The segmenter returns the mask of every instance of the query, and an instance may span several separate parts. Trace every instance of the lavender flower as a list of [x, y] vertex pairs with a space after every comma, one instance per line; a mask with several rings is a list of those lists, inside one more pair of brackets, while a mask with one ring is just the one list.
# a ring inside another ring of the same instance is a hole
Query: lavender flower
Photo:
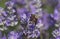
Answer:
[[56, 29], [52, 32], [52, 34], [55, 38], [60, 36], [60, 28]]
[[18, 33], [14, 32], [16, 31], [11, 31], [8, 35], [8, 39], [17, 39], [18, 37]]
[[5, 22], [4, 22], [6, 26], [10, 26], [11, 22], [10, 20], [5, 20]]
[[36, 11], [36, 7], [32, 5], [30, 5], [31, 11], [32, 14], [36, 14], [35, 11]]
[[40, 35], [40, 31], [37, 29], [35, 29], [32, 33], [28, 34], [28, 38], [36, 38], [34, 37], [38, 38]]
[[0, 30], [0, 39], [2, 38], [2, 32]]
[[30, 16], [30, 15], [26, 8], [25, 7], [23, 8], [17, 8], [17, 13], [19, 17], [21, 23], [25, 23], [29, 21], [28, 20]]
[[36, 25], [37, 28], [41, 28], [42, 29], [44, 25], [45, 24], [43, 24], [41, 19], [38, 19], [38, 23]]
[[22, 5], [26, 4], [25, 1], [26, 0], [10, 0], [12, 1], [19, 4], [24, 4]]
[[60, 19], [59, 15], [60, 17], [60, 12], [59, 8], [60, 4], [59, 6], [58, 4], [54, 11], [54, 18], [56, 21], [56, 22], [55, 26], [58, 27], [60, 26], [60, 20], [58, 19]]
[[1, 38], [3, 39], [7, 39], [5, 35]]
[[15, 19], [19, 19], [17, 17], [16, 10], [14, 4], [16, 4], [12, 1], [9, 1], [5, 3], [7, 7], [6, 6], [6, 10], [5, 10], [8, 16], [7, 16], [5, 21], [4, 22], [6, 26], [14, 26], [18, 24], [18, 20]]
[[5, 17], [1, 14], [4, 13], [4, 8], [0, 7], [0, 25], [4, 25], [3, 22], [4, 19], [5, 21]]
[[29, 30], [33, 31], [35, 29], [35, 25], [33, 24], [31, 24], [27, 26]]
[[7, 17], [8, 15], [4, 10], [2, 14], [4, 17]]
[[52, 18], [50, 14], [48, 17], [48, 20], [49, 26], [54, 26], [56, 22], [56, 21], [53, 17]]
[[14, 2], [10, 1], [6, 2], [5, 5], [6, 5], [8, 9], [12, 9], [13, 5], [14, 7]]
[[44, 17], [43, 15], [43, 19], [44, 23], [43, 21], [44, 25], [45, 27], [46, 25], [45, 29], [47, 29], [49, 27], [48, 22], [48, 18], [46, 18], [50, 15], [46, 12], [43, 13]]
[[59, 20], [59, 15], [60, 17], [59, 12], [56, 8], [54, 11], [54, 18], [55, 20]]
[[56, 38], [56, 39], [60, 39], [60, 36], [59, 36], [57, 37]]
[[40, 36], [40, 31], [37, 29], [36, 29], [32, 32], [36, 34], [36, 38]]

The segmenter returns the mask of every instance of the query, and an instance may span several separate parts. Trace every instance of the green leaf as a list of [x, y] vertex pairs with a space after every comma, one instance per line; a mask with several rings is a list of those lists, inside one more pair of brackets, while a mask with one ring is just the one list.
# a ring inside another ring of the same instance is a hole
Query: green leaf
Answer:
[[50, 7], [51, 6], [47, 6], [46, 8], [48, 12], [49, 13], [53, 13], [54, 12], [54, 8]]
[[44, 5], [43, 4], [43, 8], [42, 6], [43, 10], [47, 10], [47, 11], [49, 14], [54, 12], [54, 8], [50, 6]]
[[9, 0], [1, 0], [0, 3], [0, 7], [4, 7], [3, 8], [5, 7], [5, 2]]
[[50, 26], [48, 30], [47, 30], [49, 34], [49, 38], [53, 37], [52, 33], [53, 31], [54, 30], [58, 28], [54, 26], [51, 27]]

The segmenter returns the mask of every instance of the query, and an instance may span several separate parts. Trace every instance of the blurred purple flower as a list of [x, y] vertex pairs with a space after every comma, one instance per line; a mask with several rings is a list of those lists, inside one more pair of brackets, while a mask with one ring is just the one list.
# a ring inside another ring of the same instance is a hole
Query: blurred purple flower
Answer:
[[10, 0], [16, 3], [22, 4], [26, 4], [25, 1], [26, 0]]
[[22, 34], [23, 36], [23, 32], [18, 32], [19, 37], [18, 38], [18, 39], [22, 39], [23, 38]]
[[11, 25], [11, 21], [9, 20], [5, 20], [5, 24], [6, 26], [10, 26]]
[[14, 2], [10, 1], [9, 1], [4, 4], [7, 6], [12, 6], [13, 8]]
[[60, 28], [56, 29], [52, 32], [52, 34], [56, 39], [56, 37], [60, 37]]
[[13, 31], [11, 31], [8, 35], [8, 39], [17, 39], [19, 36], [17, 32]]
[[4, 16], [0, 16], [1, 19], [4, 20], [5, 20], [5, 17]]
[[36, 10], [37, 10], [35, 6], [31, 4], [30, 3], [31, 13], [32, 14], [36, 14]]
[[38, 29], [34, 30], [31, 34], [30, 32], [27, 37], [30, 38], [36, 38], [34, 37], [38, 38], [40, 35], [40, 31]]
[[1, 38], [3, 39], [7, 39], [5, 35]]
[[7, 13], [5, 11], [1, 14], [6, 17], [7, 15]]
[[37, 29], [36, 28], [33, 32], [35, 35], [36, 33], [36, 38], [40, 36], [40, 31]]
[[8, 10], [12, 9], [15, 3], [11, 1], [6, 2], [5, 4], [7, 8], [8, 9], [10, 9]]
[[17, 8], [17, 14], [20, 15], [24, 13], [25, 12], [25, 8]]
[[2, 32], [0, 30], [0, 39], [2, 38]]
[[2, 19], [0, 19], [0, 24], [2, 21]]
[[56, 8], [54, 11], [54, 18], [55, 20], [59, 20], [59, 16], [60, 16], [59, 12]]
[[56, 39], [60, 39], [60, 36], [59, 36], [57, 37], [56, 38]]
[[34, 24], [30, 24], [27, 26], [30, 31], [33, 31], [35, 29], [35, 25]]
[[49, 26], [54, 26], [56, 22], [56, 21], [53, 17], [52, 18], [50, 14], [48, 17], [48, 22]]
[[30, 17], [30, 13], [28, 12], [26, 8], [17, 8], [17, 13], [19, 17], [20, 20], [21, 18], [21, 21], [28, 21], [29, 17]]
[[49, 14], [47, 12], [43, 12], [43, 18], [42, 16], [43, 19], [44, 29], [48, 29], [49, 28], [48, 19]]

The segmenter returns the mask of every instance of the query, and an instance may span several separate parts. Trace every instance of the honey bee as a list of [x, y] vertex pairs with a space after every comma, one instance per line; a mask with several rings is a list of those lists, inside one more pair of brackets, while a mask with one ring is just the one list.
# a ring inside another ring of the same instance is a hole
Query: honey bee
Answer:
[[31, 14], [30, 20], [31, 22], [36, 24], [37, 23], [37, 19], [34, 14]]

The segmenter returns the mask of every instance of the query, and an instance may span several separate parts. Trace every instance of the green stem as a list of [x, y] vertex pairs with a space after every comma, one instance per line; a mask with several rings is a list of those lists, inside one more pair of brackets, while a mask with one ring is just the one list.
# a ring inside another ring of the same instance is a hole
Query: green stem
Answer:
[[40, 29], [40, 39], [43, 39], [42, 32]]
[[47, 33], [46, 39], [49, 39], [49, 33]]

